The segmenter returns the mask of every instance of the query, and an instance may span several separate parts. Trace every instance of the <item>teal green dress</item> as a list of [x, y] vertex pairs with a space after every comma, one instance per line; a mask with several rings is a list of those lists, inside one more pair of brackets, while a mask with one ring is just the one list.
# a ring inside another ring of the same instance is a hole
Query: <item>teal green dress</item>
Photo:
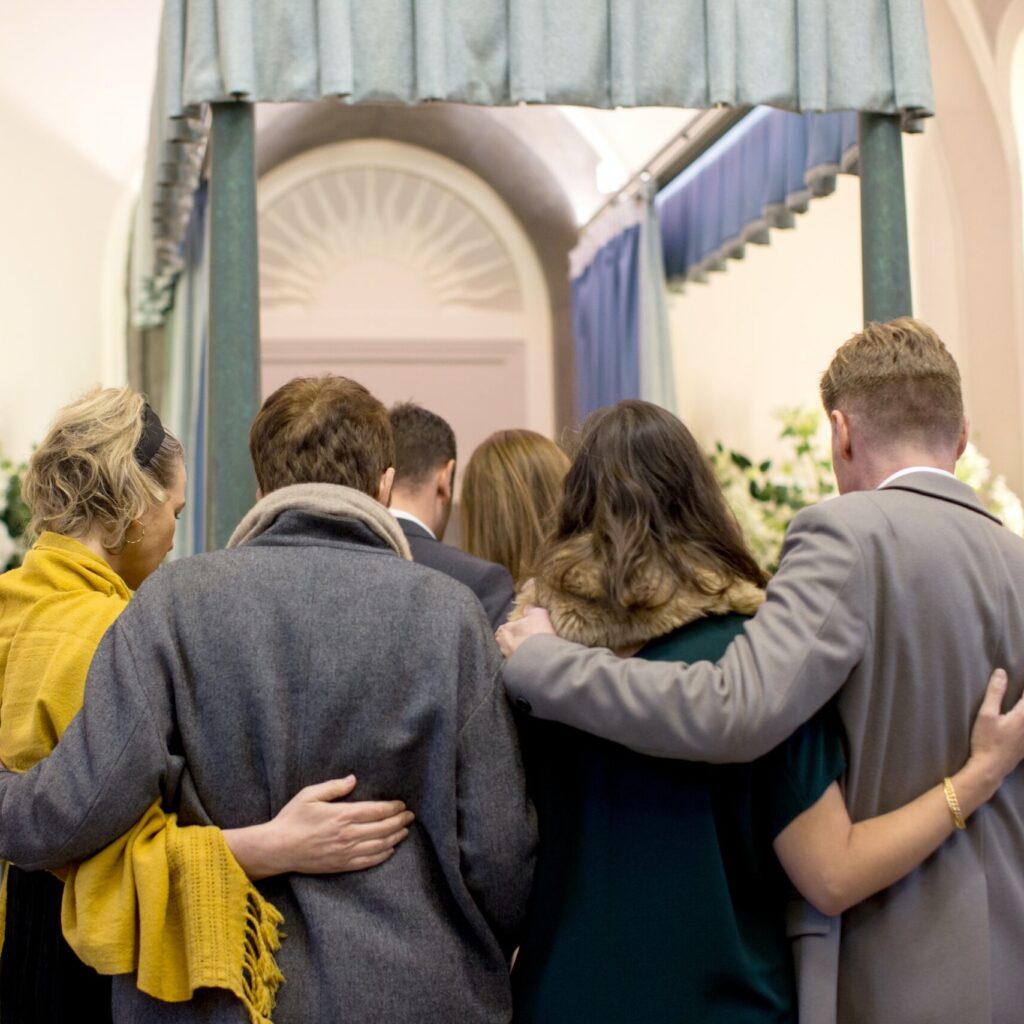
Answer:
[[[751, 764], [718, 766], [650, 758], [560, 724], [530, 719], [522, 724], [527, 777], [538, 815], [540, 848], [526, 932], [512, 975], [517, 1024], [671, 1024], [779, 1024], [796, 1022], [795, 987], [790, 946], [785, 934], [785, 902], [795, 894], [773, 853], [772, 841], [795, 817], [814, 804], [844, 769], [841, 726], [830, 706], [777, 748]], [[638, 656], [663, 661], [717, 660], [746, 621], [742, 616], [730, 614], [703, 619], [648, 644]]]

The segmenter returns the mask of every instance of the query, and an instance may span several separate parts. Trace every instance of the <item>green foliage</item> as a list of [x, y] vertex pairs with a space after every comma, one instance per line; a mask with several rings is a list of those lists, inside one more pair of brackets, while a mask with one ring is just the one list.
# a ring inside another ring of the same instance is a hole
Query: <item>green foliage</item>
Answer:
[[5, 459], [0, 459], [0, 572], [15, 567], [20, 564], [27, 546], [25, 534], [30, 518], [30, 511], [21, 496], [21, 487], [26, 467], [23, 463], [16, 465]]
[[[723, 490], [755, 557], [767, 572], [772, 573], [777, 569], [785, 533], [791, 520], [800, 510], [835, 493], [829, 445], [823, 414], [811, 409], [791, 408], [777, 414], [782, 427], [779, 437], [788, 449], [778, 463], [768, 458], [756, 464], [746, 455], [726, 448], [718, 441], [710, 457]], [[993, 474], [988, 459], [969, 443], [956, 468], [957, 477], [976, 491], [985, 506], [1014, 533], [1024, 536], [1024, 508], [1003, 477]]]
[[777, 568], [786, 527], [799, 510], [834, 493], [829, 446], [823, 431], [823, 416], [814, 410], [795, 408], [781, 411], [777, 416], [781, 424], [780, 441], [785, 442], [785, 456], [779, 460], [766, 459], [756, 462], [745, 454], [725, 448], [719, 441], [710, 458], [727, 499], [743, 530], [754, 556], [770, 574]]

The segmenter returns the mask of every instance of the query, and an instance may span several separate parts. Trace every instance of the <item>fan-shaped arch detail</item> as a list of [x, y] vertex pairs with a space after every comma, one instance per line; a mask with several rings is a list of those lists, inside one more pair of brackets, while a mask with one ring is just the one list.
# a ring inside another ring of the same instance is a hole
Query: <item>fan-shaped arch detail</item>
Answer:
[[464, 198], [433, 179], [399, 168], [369, 164], [334, 168], [309, 177], [264, 206], [259, 214], [261, 304], [270, 308], [288, 306], [311, 307], [331, 301], [331, 290], [343, 289], [347, 306], [377, 301], [360, 288], [361, 270], [378, 263], [405, 270], [405, 280], [419, 286], [403, 288], [403, 301], [446, 311], [471, 310], [513, 313], [523, 309], [523, 295], [511, 255], [486, 219]]

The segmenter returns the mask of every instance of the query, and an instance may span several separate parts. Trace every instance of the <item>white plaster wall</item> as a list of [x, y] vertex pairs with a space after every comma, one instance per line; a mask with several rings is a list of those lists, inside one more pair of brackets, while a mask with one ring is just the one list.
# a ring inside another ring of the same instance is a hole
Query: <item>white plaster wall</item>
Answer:
[[[681, 414], [705, 446], [717, 440], [755, 456], [777, 452], [777, 410], [794, 405], [818, 406], [817, 381], [837, 347], [862, 326], [859, 179], [841, 175], [836, 194], [813, 202], [794, 230], [772, 232], [770, 246], [748, 246], [745, 260], [731, 262], [726, 273], [713, 275], [709, 283], [688, 285], [685, 293], [670, 297], [670, 312]], [[962, 367], [967, 407], [985, 398], [972, 392], [969, 360], [965, 358], [962, 252], [958, 240], [957, 208], [944, 157], [944, 141], [934, 123], [923, 136], [905, 137], [905, 165], [915, 314], [934, 326]]]
[[0, 45], [0, 226], [0, 452], [22, 459], [43, 433], [56, 408], [96, 383], [119, 383], [118, 360], [111, 360], [102, 330], [117, 330], [109, 309], [124, 251], [121, 233], [145, 141], [161, 0], [108, 0], [96, 5], [73, 0], [5, 0]]
[[770, 246], [747, 246], [745, 259], [730, 262], [726, 272], [713, 275], [708, 284], [692, 284], [670, 300], [670, 321], [673, 337], [680, 415], [706, 447], [716, 440], [753, 455], [771, 454], [778, 429], [773, 413], [784, 406], [815, 404], [817, 380], [835, 347], [859, 327], [861, 316], [858, 181], [842, 176], [836, 193], [813, 204], [794, 230], [772, 232]]

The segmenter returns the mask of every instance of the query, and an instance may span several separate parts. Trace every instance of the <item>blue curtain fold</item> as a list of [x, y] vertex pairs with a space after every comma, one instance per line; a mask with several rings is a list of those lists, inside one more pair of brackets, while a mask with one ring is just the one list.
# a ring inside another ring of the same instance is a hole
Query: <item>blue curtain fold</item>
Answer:
[[742, 258], [746, 243], [767, 244], [771, 228], [793, 228], [796, 214], [806, 212], [811, 198], [830, 194], [835, 189], [837, 173], [856, 173], [857, 115], [853, 112], [796, 114], [760, 107], [737, 125], [661, 191], [655, 201], [663, 240], [665, 274], [671, 284], [706, 280], [709, 271], [725, 269], [727, 258]]
[[577, 380], [577, 410], [580, 421], [596, 409], [640, 394], [640, 293], [641, 225], [635, 224], [604, 244], [581, 274], [573, 280], [571, 287]]
[[595, 409], [629, 398], [643, 398], [675, 411], [675, 381], [667, 313], [660, 230], [649, 190], [633, 198], [634, 207], [613, 209], [606, 223], [595, 225], [596, 235], [583, 240], [572, 255], [573, 271], [571, 290], [577, 376], [577, 410], [580, 420]]
[[204, 181], [195, 195], [181, 253], [184, 269], [176, 282], [173, 307], [167, 319], [166, 328], [168, 335], [167, 414], [168, 426], [183, 443], [188, 478], [186, 510], [178, 527], [172, 559], [202, 552], [204, 544], [206, 383], [207, 369], [206, 353], [208, 329], [208, 221], [207, 212], [208, 186]]
[[591, 227], [595, 240], [583, 239], [573, 255], [572, 303], [576, 353], [579, 416], [625, 398], [641, 397], [675, 411], [676, 388], [666, 302], [667, 285], [688, 280], [705, 280], [709, 271], [725, 269], [728, 257], [741, 258], [746, 243], [767, 243], [770, 229], [793, 227], [796, 214], [807, 211], [811, 199], [834, 191], [839, 172], [856, 173], [857, 114], [794, 114], [760, 107], [719, 140], [656, 196], [636, 196], [637, 209], [613, 208], [604, 222]]

